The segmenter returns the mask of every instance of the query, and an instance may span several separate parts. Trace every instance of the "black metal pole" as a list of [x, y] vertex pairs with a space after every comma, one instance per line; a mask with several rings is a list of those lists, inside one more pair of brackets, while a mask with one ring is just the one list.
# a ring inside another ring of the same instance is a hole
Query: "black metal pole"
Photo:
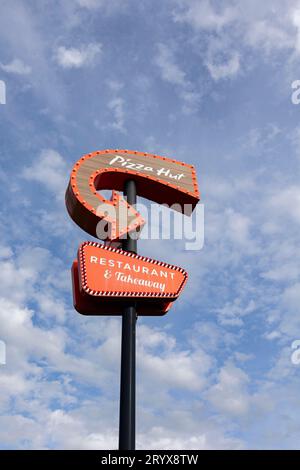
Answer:
[[[123, 311], [122, 320], [122, 335], [121, 358], [120, 402], [119, 431], [119, 450], [135, 450], [135, 383], [136, 343], [136, 310], [134, 302], [128, 302]], [[124, 193], [127, 198], [128, 204], [135, 205], [137, 197], [136, 190], [136, 185], [134, 180], [127, 180], [124, 186]], [[137, 240], [133, 239], [128, 234], [127, 237], [123, 242], [123, 250], [129, 251], [137, 253]]]

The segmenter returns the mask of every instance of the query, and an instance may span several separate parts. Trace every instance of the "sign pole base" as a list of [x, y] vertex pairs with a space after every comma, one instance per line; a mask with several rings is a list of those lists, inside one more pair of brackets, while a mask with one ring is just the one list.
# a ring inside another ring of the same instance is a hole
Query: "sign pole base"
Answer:
[[[120, 402], [119, 431], [119, 450], [135, 450], [135, 394], [136, 384], [135, 385], [136, 374], [136, 310], [134, 302], [128, 302], [124, 308], [122, 318], [122, 335], [121, 358]], [[124, 186], [124, 193], [127, 198], [128, 204], [135, 205], [137, 197], [136, 190], [136, 184], [134, 180], [127, 180]], [[127, 234], [127, 238], [123, 242], [123, 250], [137, 253], [137, 241]]]

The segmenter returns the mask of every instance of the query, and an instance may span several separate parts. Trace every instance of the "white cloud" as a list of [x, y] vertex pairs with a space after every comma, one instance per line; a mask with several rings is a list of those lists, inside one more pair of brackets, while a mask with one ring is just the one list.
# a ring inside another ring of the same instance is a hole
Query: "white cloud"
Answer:
[[193, 1], [177, 0], [181, 10], [174, 13], [174, 21], [187, 22], [197, 29], [211, 30], [220, 29], [231, 23], [236, 18], [236, 10], [231, 6], [223, 6], [217, 10], [213, 6], [210, 0], [191, 0]]
[[31, 165], [24, 168], [23, 175], [28, 181], [35, 181], [42, 184], [47, 189], [52, 192], [58, 199], [62, 199], [62, 198], [67, 186], [67, 180], [69, 172], [66, 164], [62, 156], [57, 152], [51, 149], [46, 149], [41, 151], [40, 155]]
[[196, 322], [191, 329], [187, 331], [188, 340], [192, 347], [196, 349], [201, 348], [208, 352], [215, 354], [217, 351], [226, 349], [233, 346], [236, 341], [235, 335], [221, 327], [215, 322], [211, 321], [203, 321], [199, 322]]
[[[249, 68], [254, 61], [253, 57], [249, 55], [249, 48], [269, 56], [284, 51], [289, 51], [292, 58], [294, 52], [298, 56], [300, 48], [300, 24], [299, 3], [295, 0], [285, 1], [273, 0], [271, 9], [267, 1], [264, 5], [258, 0], [245, 0], [238, 2], [234, 0], [226, 2], [226, 6], [211, 0], [175, 0], [176, 6], [173, 12], [174, 21], [190, 25], [194, 34], [193, 43], [199, 43], [199, 52], [213, 79], [218, 80], [236, 76], [242, 67]], [[223, 58], [217, 57], [211, 50], [217, 41], [220, 45], [219, 49], [223, 54]]]
[[158, 44], [157, 48], [158, 50], [157, 56], [155, 57], [155, 61], [156, 65], [160, 68], [163, 79], [168, 82], [172, 84], [179, 85], [185, 85], [185, 74], [175, 62], [173, 53], [170, 48], [163, 44]]
[[[63, 109], [65, 103], [64, 94], [58, 77], [49, 60], [49, 44], [45, 34], [45, 30], [42, 22], [42, 17], [37, 16], [37, 10], [32, 10], [27, 3], [17, 2], [1, 2], [0, 30], [1, 41], [14, 57], [22, 57], [23, 65], [17, 63], [17, 69], [28, 72], [28, 62], [34, 72], [30, 76], [30, 81], [31, 91], [34, 97], [42, 100], [42, 106], [50, 107], [52, 111], [55, 110], [55, 115]], [[14, 128], [23, 128], [24, 118], [25, 120], [29, 109], [24, 109], [24, 114], [15, 113], [13, 121]], [[13, 62], [13, 70], [16, 66]], [[32, 136], [32, 143], [34, 138], [36, 136]]]
[[253, 21], [248, 30], [246, 31], [245, 38], [246, 43], [251, 46], [257, 48], [262, 47], [265, 52], [269, 54], [275, 49], [293, 49], [294, 43], [289, 30], [283, 28], [279, 25], [273, 24], [267, 19]]
[[126, 133], [125, 122], [124, 101], [124, 99], [120, 97], [113, 97], [108, 103], [108, 107], [112, 112], [114, 116], [114, 120], [111, 124], [112, 127], [122, 133]]
[[77, 0], [77, 4], [78, 2], [79, 6], [84, 7], [90, 9], [95, 9], [101, 7], [105, 2], [105, 0]]
[[207, 395], [209, 400], [214, 406], [222, 412], [232, 414], [230, 415], [243, 416], [248, 412], [250, 404], [250, 397], [247, 391], [247, 386], [249, 382], [249, 378], [245, 372], [232, 364], [228, 363], [220, 370], [218, 376], [218, 382], [210, 388]]
[[300, 10], [299, 6], [292, 10], [291, 13], [291, 21], [294, 27], [296, 28], [297, 32], [295, 43], [296, 44], [294, 44], [298, 53], [300, 52]]
[[210, 37], [208, 40], [208, 44], [205, 52], [204, 63], [208, 70], [213, 80], [217, 81], [222, 79], [233, 78], [240, 72], [240, 55], [235, 44], [230, 37]]
[[[62, 323], [65, 319], [66, 315], [66, 308], [64, 302], [60, 299], [58, 294], [69, 288], [69, 274], [67, 268], [63, 266], [60, 260], [51, 256], [49, 251], [40, 247], [27, 247], [17, 254], [11, 252], [9, 257], [3, 258], [0, 262], [0, 296], [4, 299], [16, 302], [20, 305], [23, 306], [32, 301], [36, 302], [39, 311], [45, 319], [55, 319]], [[45, 271], [45, 266], [49, 267]]]
[[198, 424], [198, 428], [201, 428], [201, 432], [196, 430], [193, 432], [182, 432], [182, 426], [183, 420], [187, 418], [182, 413], [176, 423], [175, 428], [160, 426], [155, 426], [147, 433], [138, 435], [137, 438], [138, 449], [159, 449], [174, 450], [178, 449], [191, 450], [195, 449], [206, 450], [229, 449], [239, 449], [243, 448], [243, 443], [237, 438], [226, 436], [215, 426], [204, 417], [201, 417], [202, 421], [202, 425]]
[[275, 123], [270, 122], [265, 126], [261, 128], [253, 128], [248, 131], [246, 137], [242, 137], [242, 144], [247, 152], [249, 148], [254, 150], [256, 154], [264, 152], [269, 149], [270, 145], [274, 145], [274, 141], [279, 138], [282, 134], [282, 129]]
[[102, 45], [99, 43], [91, 43], [83, 47], [82, 45], [80, 48], [67, 48], [63, 46], [58, 47], [55, 55], [58, 63], [60, 65], [64, 68], [80, 68], [84, 66], [89, 66], [94, 64], [97, 56], [101, 55], [102, 51]]
[[[2, 393], [0, 403], [3, 423], [11, 413], [11, 398], [14, 397], [14, 412], [8, 425], [9, 435], [0, 432], [1, 445], [17, 448], [47, 448], [50, 442], [55, 449], [104, 449], [115, 448], [117, 444], [118, 391], [120, 350], [120, 321], [102, 318], [100, 330], [95, 329], [95, 318], [90, 319], [77, 316], [71, 336], [64, 330], [54, 326], [46, 330], [33, 323], [34, 312], [6, 300], [0, 299], [0, 319], [3, 324], [1, 334], [8, 347], [6, 368], [0, 379]], [[184, 351], [177, 346], [174, 337], [165, 331], [140, 324], [138, 328], [138, 377], [142, 377], [142, 383], [138, 383], [138, 394], [142, 394], [139, 403], [139, 419], [142, 418], [138, 441], [138, 448], [177, 448], [188, 449], [237, 448], [242, 446], [240, 440], [229, 437], [219, 423], [207, 418], [197, 403], [199, 399], [183, 404], [176, 410], [176, 400], [168, 393], [180, 388], [191, 392], [200, 390], [207, 382], [207, 374], [211, 365], [210, 357], [197, 350]], [[102, 393], [90, 395], [80, 384], [101, 388]], [[71, 409], [64, 408], [71, 404]], [[82, 399], [82, 392], [86, 398]]]
[[111, 79], [107, 81], [107, 84], [111, 91], [117, 93], [121, 91], [123, 89], [124, 85], [122, 82], [115, 79]]
[[10, 258], [11, 257], [13, 253], [11, 248], [8, 246], [6, 246], [0, 245], [0, 259]]
[[256, 308], [256, 305], [253, 299], [247, 301], [245, 305], [240, 298], [236, 298], [233, 302], [228, 302], [222, 307], [217, 309], [218, 316], [220, 324], [224, 325], [239, 326], [243, 325], [242, 317], [250, 314], [254, 312]]
[[191, 25], [195, 31], [203, 31], [207, 33], [215, 31], [215, 35], [208, 36], [204, 42], [202, 37], [201, 40], [203, 43], [199, 49], [202, 56], [204, 65], [206, 66], [213, 80], [217, 81], [223, 79], [232, 78], [236, 76], [240, 70], [240, 55], [237, 49], [236, 45], [226, 27], [237, 21], [238, 17], [238, 12], [234, 5], [217, 8], [208, 0], [186, 2], [185, 0], [179, 0], [180, 8], [174, 15], [175, 21], [187, 23]]
[[31, 73], [31, 67], [27, 65], [21, 60], [17, 58], [14, 58], [10, 63], [6, 64], [1, 64], [0, 62], [0, 69], [8, 73], [11, 73], [19, 75], [27, 75]]
[[126, 0], [76, 0], [76, 4], [77, 3], [79, 7], [84, 8], [88, 10], [94, 11], [99, 9], [102, 13], [107, 14], [120, 13], [120, 12], [125, 10], [127, 6], [128, 1]]
[[278, 339], [281, 337], [281, 333], [279, 331], [275, 330], [274, 330], [270, 332], [265, 334], [264, 337], [268, 340], [270, 341]]
[[217, 81], [221, 79], [231, 78], [236, 76], [240, 69], [240, 60], [238, 52], [233, 52], [231, 56], [224, 62], [218, 62], [216, 58], [212, 57], [209, 57], [206, 62], [206, 65], [213, 79]]
[[296, 260], [290, 261], [286, 260], [283, 264], [277, 263], [276, 262], [276, 266], [271, 268], [267, 271], [260, 274], [261, 277], [267, 279], [274, 281], [294, 281], [299, 279], [300, 273], [300, 268], [295, 261]]
[[285, 303], [288, 307], [292, 309], [296, 312], [298, 312], [300, 308], [300, 282], [299, 282], [285, 289], [283, 296], [283, 299]]
[[211, 357], [201, 349], [181, 351], [177, 349], [175, 338], [168, 334], [157, 330], [156, 331], [144, 325], [139, 328], [139, 350], [141, 373], [146, 383], [145, 387], [152, 388], [153, 377], [155, 377], [160, 381], [161, 387], [168, 389], [174, 387], [189, 390], [201, 390], [206, 383], [208, 374], [212, 365]]
[[242, 214], [241, 214], [230, 208], [225, 211], [225, 216], [227, 220], [227, 224], [228, 238], [234, 242], [241, 245], [249, 245], [250, 239], [250, 232], [251, 222], [250, 218]]
[[173, 352], [162, 357], [144, 353], [142, 357], [142, 374], [147, 379], [155, 377], [159, 380], [161, 384], [165, 384], [168, 388], [172, 388], [190, 390], [201, 390], [206, 382], [205, 376], [209, 368], [210, 362], [208, 356], [199, 352], [190, 354], [189, 352]]
[[249, 354], [244, 353], [236, 351], [234, 354], [234, 356], [236, 359], [238, 361], [243, 363], [255, 359], [255, 355], [251, 353]]
[[158, 67], [161, 73], [161, 78], [165, 81], [176, 87], [179, 95], [183, 102], [183, 112], [188, 114], [196, 110], [202, 95], [198, 90], [196, 91], [189, 80], [187, 79], [186, 74], [181, 68], [176, 61], [174, 51], [165, 44], [159, 43], [157, 46], [157, 53], [155, 57], [154, 62]]
[[277, 214], [277, 217], [285, 227], [285, 221], [289, 219], [298, 224], [300, 223], [300, 187], [298, 186], [292, 185], [280, 191], [280, 197], [278, 197], [278, 192], [271, 196], [266, 203], [267, 205], [274, 215]]
[[197, 110], [198, 107], [202, 97], [202, 93], [197, 91], [194, 91], [193, 89], [189, 84], [179, 92], [179, 95], [183, 102], [183, 106], [182, 109], [185, 114], [190, 114]]

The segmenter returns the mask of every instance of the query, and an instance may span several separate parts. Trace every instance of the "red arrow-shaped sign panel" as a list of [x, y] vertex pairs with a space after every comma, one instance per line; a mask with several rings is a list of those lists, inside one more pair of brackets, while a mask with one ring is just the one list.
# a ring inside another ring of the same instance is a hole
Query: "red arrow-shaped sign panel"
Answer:
[[[73, 298], [74, 307], [80, 314], [87, 315], [121, 315], [124, 307], [124, 298], [112, 297], [106, 297], [104, 302], [103, 298], [87, 294], [82, 290], [80, 290], [78, 263], [77, 259], [73, 261], [72, 270]], [[148, 298], [146, 300], [140, 299], [134, 299], [138, 316], [161, 316], [167, 313], [173, 304], [174, 302], [168, 299]]]
[[[66, 205], [71, 218], [84, 230], [92, 235], [102, 239], [117, 240], [127, 233], [141, 228], [145, 222], [136, 210], [126, 202], [124, 198], [115, 191], [111, 200], [107, 200], [98, 191], [102, 189], [113, 189], [119, 191], [123, 190], [125, 181], [132, 177], [136, 182], [138, 195], [159, 203], [171, 206], [176, 203], [185, 214], [189, 215], [199, 201], [199, 193], [195, 169], [192, 165], [156, 155], [127, 150], [106, 150], [90, 153], [82, 157], [74, 166], [66, 194]], [[97, 224], [103, 220], [107, 225], [106, 238], [97, 229]], [[186, 205], [191, 206], [189, 210]]]
[[187, 280], [187, 274], [184, 269], [158, 261], [118, 249], [113, 248], [93, 242], [85, 242], [79, 246], [78, 257], [79, 283], [81, 292], [93, 297], [110, 298], [163, 299], [174, 301], [180, 294]]

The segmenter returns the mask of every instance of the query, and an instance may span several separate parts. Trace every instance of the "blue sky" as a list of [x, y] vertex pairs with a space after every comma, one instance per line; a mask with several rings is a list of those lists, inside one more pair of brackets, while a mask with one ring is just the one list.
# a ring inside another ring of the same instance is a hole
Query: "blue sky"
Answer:
[[1, 339], [7, 345], [7, 365], [0, 365], [0, 448], [117, 448], [120, 350], [120, 318], [87, 318], [77, 314], [72, 307], [70, 268], [80, 242], [91, 238], [73, 224], [64, 207], [64, 193], [72, 165], [83, 153], [106, 148], [127, 148], [166, 155], [196, 165], [205, 211], [205, 245], [201, 251], [185, 251], [182, 241], [140, 241], [139, 252], [186, 268], [190, 276], [186, 289], [171, 311], [163, 318], [139, 318], [137, 357], [137, 448], [218, 449], [300, 448], [300, 366], [291, 362], [292, 342], [300, 338], [300, 267], [299, 260], [300, 191], [299, 182], [300, 106], [291, 103], [292, 81], [300, 79], [300, 1], [256, 1], [171, 0], [159, 1], [95, 0], [32, 1], [2, 0], [0, 19], [0, 78], [6, 85], [6, 105], [0, 105], [0, 191], [1, 195], [0, 290]]

